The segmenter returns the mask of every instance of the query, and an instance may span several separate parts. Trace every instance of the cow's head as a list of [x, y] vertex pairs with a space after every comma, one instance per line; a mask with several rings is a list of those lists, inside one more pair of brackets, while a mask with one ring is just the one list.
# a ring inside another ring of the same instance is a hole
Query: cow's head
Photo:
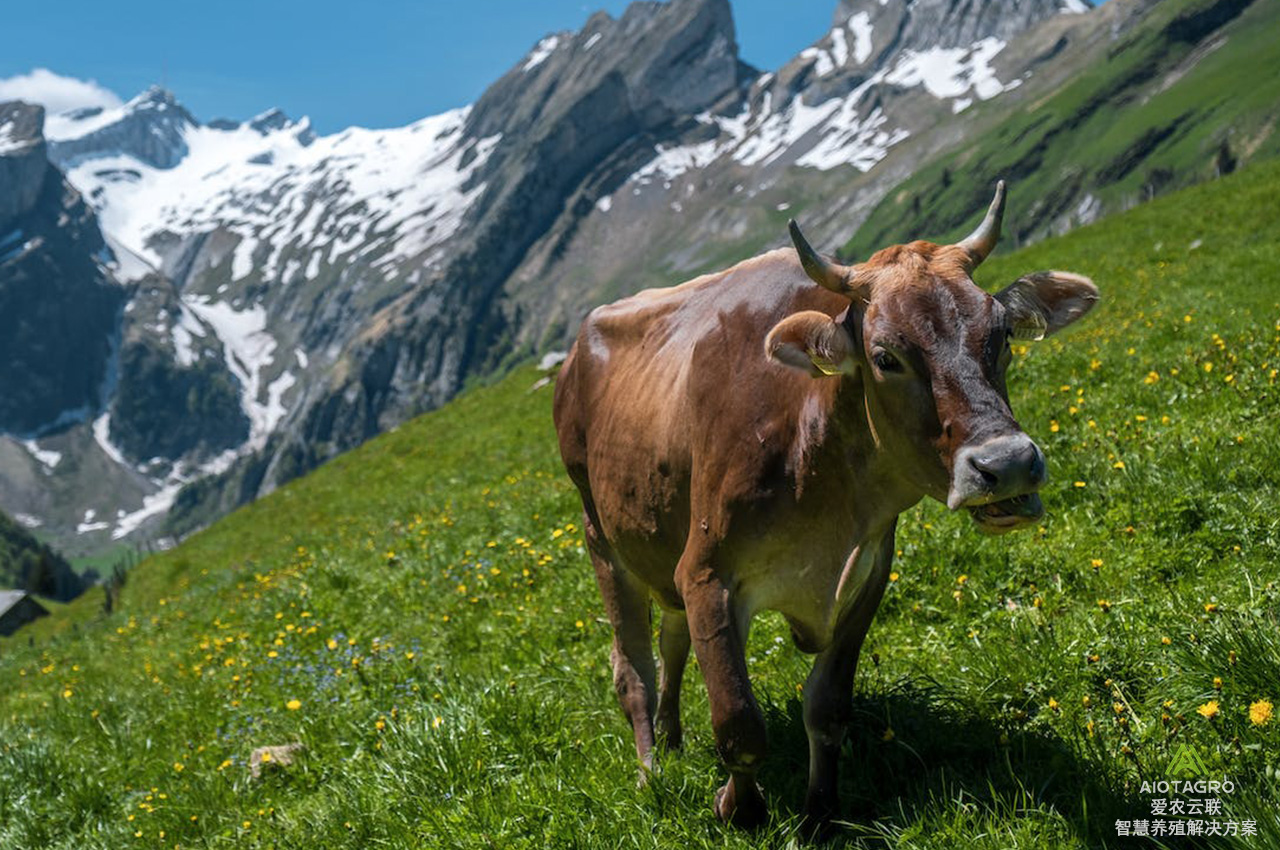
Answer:
[[812, 310], [789, 316], [771, 330], [765, 349], [776, 360], [814, 375], [860, 381], [863, 388], [868, 420], [880, 445], [891, 454], [901, 474], [923, 491], [955, 509], [966, 507], [983, 531], [999, 533], [1037, 520], [1044, 510], [1037, 492], [1046, 478], [1044, 454], [1013, 419], [1005, 384], [1012, 340], [1039, 340], [1076, 320], [1094, 306], [1099, 292], [1088, 278], [1055, 270], [1028, 274], [993, 295], [977, 287], [969, 276], [996, 246], [1003, 214], [1005, 191], [1001, 181], [983, 223], [967, 238], [951, 246], [920, 241], [883, 249], [862, 264], [846, 266], [816, 254], [792, 220], [791, 235], [805, 272], [818, 284], [850, 299], [850, 307], [835, 318]]

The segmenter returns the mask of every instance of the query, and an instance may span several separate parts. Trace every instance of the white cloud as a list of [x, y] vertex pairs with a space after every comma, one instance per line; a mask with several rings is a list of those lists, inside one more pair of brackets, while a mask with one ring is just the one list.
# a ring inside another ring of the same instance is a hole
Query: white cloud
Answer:
[[78, 108], [97, 106], [107, 108], [121, 105], [121, 98], [95, 81], [63, 76], [44, 68], [37, 68], [26, 74], [0, 79], [0, 102], [20, 100], [43, 105], [48, 113], [55, 114]]

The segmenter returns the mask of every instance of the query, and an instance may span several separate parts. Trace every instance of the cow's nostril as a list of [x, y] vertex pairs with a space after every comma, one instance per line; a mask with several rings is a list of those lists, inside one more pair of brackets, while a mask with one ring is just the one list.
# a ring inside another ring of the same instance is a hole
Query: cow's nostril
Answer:
[[1040, 484], [1046, 479], [1046, 464], [1043, 455], [1036, 449], [1030, 467], [1030, 480], [1035, 484]]
[[1000, 479], [994, 468], [994, 466], [988, 458], [970, 457], [970, 463], [974, 469], [978, 472], [983, 482], [988, 488], [993, 489], [998, 485]]

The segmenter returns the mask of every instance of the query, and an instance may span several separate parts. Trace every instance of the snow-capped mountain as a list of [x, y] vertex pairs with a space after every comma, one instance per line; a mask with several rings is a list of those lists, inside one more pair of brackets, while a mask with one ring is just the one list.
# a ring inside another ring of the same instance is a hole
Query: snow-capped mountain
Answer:
[[[1114, 37], [1123, 9], [1147, 0], [1114, 0], [1096, 12], [1079, 0], [840, 0], [829, 30], [782, 68], [762, 73], [739, 60], [728, 0], [637, 1], [617, 20], [599, 12], [580, 30], [543, 37], [472, 105], [392, 130], [351, 129], [324, 137], [275, 109], [246, 122], [198, 121], [168, 92], [153, 88], [121, 106], [49, 116], [47, 154], [84, 199], [106, 239], [95, 256], [123, 298], [107, 390], [69, 429], [52, 418], [0, 444], [0, 477], [28, 482], [0, 490], [0, 505], [86, 542], [147, 533], [168, 513], [171, 528], [184, 531], [264, 492], [456, 393], [466, 378], [528, 353], [564, 346], [591, 305], [646, 286], [668, 284], [783, 242], [786, 218], [802, 209], [808, 231], [821, 240], [848, 235], [880, 198], [913, 168], [993, 122], [988, 102], [1022, 103], [1069, 75], [1088, 52]], [[0, 132], [0, 176], [8, 158]]]

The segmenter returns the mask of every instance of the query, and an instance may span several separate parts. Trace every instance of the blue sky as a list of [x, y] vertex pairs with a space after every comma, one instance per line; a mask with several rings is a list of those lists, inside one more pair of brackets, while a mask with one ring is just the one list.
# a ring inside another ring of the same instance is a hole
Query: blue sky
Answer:
[[[45, 68], [59, 75], [90, 80], [126, 99], [153, 83], [164, 82], [201, 121], [221, 117], [244, 119], [277, 105], [295, 118], [309, 114], [319, 132], [329, 133], [350, 125], [373, 127], [398, 126], [472, 101], [548, 32], [580, 28], [592, 11], [602, 8], [616, 17], [628, 4], [622, 0], [540, 0], [456, 0], [452, 2], [396, 0], [354, 3], [347, 0], [228, 0], [214, 4], [148, 0], [111, 2], [7, 3], [3, 18], [4, 49], [0, 53], [0, 79]], [[827, 31], [838, 0], [731, 0], [743, 59], [763, 69], [774, 69]], [[42, 76], [33, 84], [58, 84]]]

